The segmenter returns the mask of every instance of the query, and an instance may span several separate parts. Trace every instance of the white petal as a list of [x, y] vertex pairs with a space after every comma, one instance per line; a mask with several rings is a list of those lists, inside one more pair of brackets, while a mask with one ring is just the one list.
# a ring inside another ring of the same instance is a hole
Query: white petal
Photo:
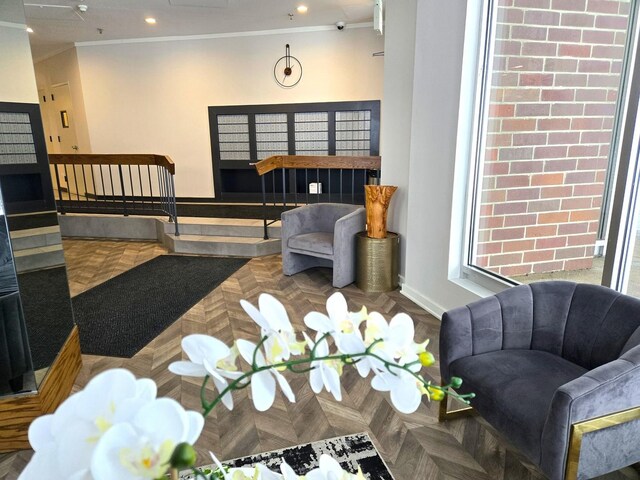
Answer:
[[317, 394], [321, 392], [324, 386], [324, 383], [320, 365], [316, 364], [315, 369], [310, 372], [310, 385], [313, 391], [313, 392]]
[[369, 374], [371, 371], [371, 364], [368, 359], [363, 359], [355, 364], [357, 370], [359, 374], [362, 378], [366, 378]]
[[93, 421], [97, 415], [104, 414], [112, 409], [114, 405], [116, 406], [123, 400], [135, 397], [137, 389], [137, 382], [135, 376], [127, 370], [123, 369], [112, 369], [99, 374], [90, 381], [82, 392], [78, 392], [81, 397], [81, 401], [78, 401], [75, 407], [75, 415], [79, 416], [89, 421]]
[[41, 479], [54, 480], [65, 480], [65, 478], [57, 469], [57, 461], [56, 448], [55, 444], [51, 444], [46, 448], [42, 449], [34, 454], [31, 459], [18, 478], [18, 480], [37, 480]]
[[348, 317], [348, 306], [345, 298], [340, 292], [336, 292], [327, 299], [326, 305], [327, 311], [331, 320], [332, 320], [334, 324], [341, 322]]
[[276, 370], [272, 368], [270, 371], [275, 377], [279, 385], [283, 392], [290, 402], [295, 403], [295, 395], [285, 377]]
[[252, 397], [255, 407], [259, 411], [266, 411], [271, 407], [274, 401], [275, 397], [276, 382], [272, 375], [268, 371], [264, 371], [254, 374], [251, 378], [251, 383]]
[[195, 444], [201, 433], [204, 426], [204, 417], [199, 412], [191, 411], [187, 411], [186, 413], [188, 421], [188, 431], [184, 440], [186, 442], [192, 445]]
[[320, 339], [323, 335], [322, 333], [318, 332], [316, 336], [316, 342], [317, 346], [315, 352], [317, 357], [323, 356], [327, 356], [329, 353], [329, 348], [328, 339], [325, 337], [319, 344]]
[[390, 374], [384, 373], [376, 374], [372, 379], [371, 384], [372, 388], [378, 391], [386, 392], [391, 390], [391, 385], [388, 379]]
[[281, 331], [292, 331], [293, 329], [289, 319], [285, 308], [282, 303], [272, 296], [268, 294], [261, 294], [259, 298], [259, 308], [273, 329]]
[[339, 335], [336, 339], [336, 345], [340, 352], [350, 354], [362, 353], [367, 349], [359, 333], [354, 332], [350, 334], [343, 334]]
[[200, 364], [193, 363], [189, 361], [177, 361], [170, 364], [168, 368], [170, 372], [175, 373], [173, 374], [184, 376], [203, 377], [207, 375], [206, 369]]
[[328, 475], [332, 474], [339, 478], [344, 471], [340, 465], [335, 459], [330, 456], [326, 454], [322, 454], [319, 461], [319, 467], [322, 472], [328, 477], [326, 478], [332, 478]]
[[124, 448], [130, 448], [136, 444], [138, 439], [135, 429], [129, 424], [122, 423], [114, 426], [108, 431], [103, 436], [96, 447], [91, 464], [91, 470], [94, 480], [137, 480], [135, 476], [124, 467], [120, 461], [120, 451]]
[[136, 381], [136, 397], [145, 400], [152, 400], [156, 398], [157, 394], [157, 387], [156, 382], [152, 380], [147, 378], [143, 378]]
[[245, 300], [240, 300], [240, 304], [247, 314], [253, 319], [255, 323], [259, 325], [262, 329], [269, 330], [270, 326], [267, 320], [261, 312], [254, 306], [250, 303]]
[[[254, 352], [258, 346], [254, 343], [243, 339], [238, 339], [236, 342], [237, 347], [241, 356], [242, 356], [245, 361], [251, 365], [253, 361]], [[258, 366], [262, 366], [266, 364], [264, 356], [259, 349], [256, 353], [256, 362]]]
[[289, 465], [288, 465], [284, 460], [280, 466], [281, 472], [284, 478], [284, 480], [299, 480], [301, 479]]
[[[233, 398], [229, 390], [222, 398], [222, 402], [228, 410], [233, 410]], [[219, 393], [221, 393], [227, 388], [228, 384], [225, 379], [219, 380], [214, 377], [213, 381]]]
[[221, 381], [224, 381], [224, 379], [221, 375], [217, 370], [214, 365], [211, 364], [209, 360], [205, 358], [203, 361], [203, 365], [208, 374], [214, 379], [217, 379]]
[[415, 332], [413, 320], [406, 313], [399, 313], [392, 318], [389, 324], [389, 340], [399, 347], [408, 346], [413, 342]]
[[337, 401], [341, 401], [342, 399], [340, 381], [340, 376], [338, 372], [333, 368], [326, 366], [323, 370], [324, 383], [327, 386], [327, 390], [334, 395], [334, 397]]
[[422, 395], [416, 384], [410, 379], [397, 383], [391, 391], [390, 395], [392, 403], [397, 410], [402, 413], [409, 414], [414, 413], [420, 405]]
[[79, 471], [90, 469], [92, 458], [97, 443], [95, 439], [99, 434], [98, 429], [92, 424], [88, 422], [80, 420], [74, 422], [70, 422], [67, 427], [56, 439], [58, 463], [60, 472], [66, 477], [70, 476]]
[[324, 333], [330, 333], [335, 331], [336, 329], [334, 324], [329, 317], [319, 312], [312, 311], [305, 315], [304, 320], [305, 325], [309, 328], [316, 331]]
[[202, 364], [204, 358], [208, 358], [215, 364], [217, 360], [225, 357], [230, 354], [230, 349], [225, 343], [214, 337], [200, 334], [192, 334], [183, 338], [182, 343], [182, 347], [185, 352], [191, 361], [197, 364]]
[[53, 415], [45, 415], [35, 419], [31, 424], [28, 431], [28, 436], [29, 442], [33, 450], [38, 451], [49, 446], [54, 440], [51, 430], [53, 422]]
[[186, 437], [189, 432], [189, 420], [184, 409], [179, 403], [172, 399], [163, 397], [150, 403], [142, 410], [137, 414], [133, 422], [135, 427], [145, 433], [148, 437], [153, 438], [158, 445], [168, 439], [173, 440], [176, 444], [186, 440]]

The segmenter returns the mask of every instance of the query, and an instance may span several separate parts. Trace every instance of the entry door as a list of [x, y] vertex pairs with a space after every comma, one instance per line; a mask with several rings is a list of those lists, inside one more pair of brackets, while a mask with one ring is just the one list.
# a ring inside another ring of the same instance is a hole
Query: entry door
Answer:
[[[56, 135], [53, 139], [56, 144], [56, 153], [65, 154], [73, 154], [81, 152], [78, 145], [75, 127], [75, 119], [69, 86], [67, 83], [58, 85], [52, 87], [50, 96], [51, 100], [50, 109], [50, 118], [53, 125], [55, 125]], [[77, 195], [84, 196], [89, 189], [85, 187], [87, 174], [91, 170], [86, 168], [83, 176], [82, 166], [67, 166], [66, 170], [63, 166], [58, 166], [58, 175], [60, 179], [61, 186], [73, 197]]]

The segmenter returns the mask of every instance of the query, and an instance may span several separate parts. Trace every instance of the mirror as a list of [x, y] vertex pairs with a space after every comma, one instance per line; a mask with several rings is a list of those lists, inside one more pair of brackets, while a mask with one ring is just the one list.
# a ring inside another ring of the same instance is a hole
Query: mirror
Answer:
[[38, 388], [71, 332], [74, 325], [62, 243], [53, 194], [39, 108], [37, 104], [0, 102], [0, 370], [0, 397], [18, 393], [35, 392]]
[[4, 203], [0, 199], [0, 395], [25, 391], [34, 391], [36, 387], [35, 375], [31, 358], [26, 329], [26, 325], [18, 288], [18, 282], [4, 207]]

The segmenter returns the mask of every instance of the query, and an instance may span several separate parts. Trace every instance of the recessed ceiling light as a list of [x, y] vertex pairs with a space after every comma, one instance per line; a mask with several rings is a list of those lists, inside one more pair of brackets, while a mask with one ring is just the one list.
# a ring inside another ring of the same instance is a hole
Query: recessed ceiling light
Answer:
[[31, 27], [27, 27], [26, 30], [29, 33], [33, 33], [34, 31]]
[[304, 5], [301, 5], [297, 7], [298, 14], [299, 13], [306, 13], [308, 11], [308, 7]]
[[145, 17], [145, 22], [149, 24], [155, 24], [157, 23], [155, 18], [151, 17], [147, 17], [146, 19]]

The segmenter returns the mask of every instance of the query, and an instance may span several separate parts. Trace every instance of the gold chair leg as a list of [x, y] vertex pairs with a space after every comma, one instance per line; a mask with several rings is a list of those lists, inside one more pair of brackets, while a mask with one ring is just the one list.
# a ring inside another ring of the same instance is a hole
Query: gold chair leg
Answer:
[[444, 399], [440, 401], [438, 417], [439, 422], [443, 422], [449, 420], [465, 417], [475, 414], [473, 407], [469, 406], [462, 408], [450, 411], [448, 409], [448, 395], [446, 395]]

